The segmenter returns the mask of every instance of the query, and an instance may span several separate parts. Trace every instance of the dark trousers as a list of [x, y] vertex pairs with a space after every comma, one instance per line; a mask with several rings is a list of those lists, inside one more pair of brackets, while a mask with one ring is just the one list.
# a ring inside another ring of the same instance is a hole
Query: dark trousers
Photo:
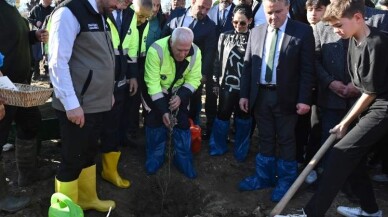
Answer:
[[388, 134], [386, 134], [384, 138], [378, 142], [378, 143], [374, 149], [373, 152], [373, 159], [380, 160], [381, 160], [381, 172], [384, 174], [388, 175], [388, 144], [387, 146], [388, 140]]
[[217, 118], [224, 121], [229, 121], [230, 117], [234, 111], [235, 117], [242, 119], [247, 119], [251, 117], [251, 115], [242, 111], [239, 106], [239, 102], [240, 96], [239, 92], [231, 92], [229, 91], [225, 88], [221, 89], [220, 88], [219, 99], [219, 103], [218, 107]]
[[213, 92], [214, 82], [212, 79], [207, 79], [205, 87], [206, 89], [205, 107], [206, 121], [206, 127], [208, 131], [211, 131], [211, 129], [213, 125], [214, 120], [217, 115], [217, 95]]
[[20, 139], [27, 140], [33, 139], [37, 137], [38, 132], [41, 121], [41, 114], [38, 107], [31, 107], [27, 108], [5, 105], [5, 116], [0, 122], [0, 144], [1, 146], [0, 151], [0, 155], [2, 151], [2, 146], [6, 144], [11, 128], [12, 122], [14, 121], [16, 125], [16, 137]]
[[320, 147], [321, 133], [320, 112], [319, 108], [315, 105], [317, 101], [317, 93], [316, 89], [313, 89], [313, 104], [310, 110], [307, 114], [302, 115], [298, 115], [298, 119], [296, 127], [296, 145], [297, 149], [296, 154], [296, 159], [298, 163], [307, 164], [311, 159], [319, 148]]
[[307, 205], [305, 209], [306, 213], [309, 217], [323, 217], [337, 194], [347, 180], [350, 184], [353, 192], [360, 200], [361, 209], [369, 213], [373, 213], [378, 211], [378, 207], [375, 199], [373, 190], [365, 165], [365, 158], [372, 146], [382, 139], [388, 131], [388, 116], [386, 106], [382, 108], [376, 108], [369, 109], [364, 113], [358, 123], [348, 132], [346, 136], [335, 145], [327, 159], [325, 169], [319, 187], [317, 191]]
[[201, 111], [202, 107], [202, 94], [203, 84], [201, 84], [198, 88], [192, 95], [190, 98], [189, 119], [190, 117], [195, 123], [199, 125], [200, 124], [199, 115]]
[[95, 113], [91, 114], [85, 114], [85, 124], [81, 129], [78, 125], [74, 124], [68, 120], [65, 112], [60, 111], [56, 111], [60, 127], [62, 147], [61, 152], [62, 160], [58, 169], [57, 178], [59, 181], [66, 182], [72, 181], [78, 178], [83, 168], [86, 168], [95, 164], [95, 157], [98, 152], [98, 140], [103, 128], [104, 119], [106, 112]]
[[116, 152], [118, 151], [118, 147], [120, 143], [119, 135], [119, 131], [120, 121], [122, 117], [124, 106], [124, 102], [125, 92], [127, 92], [127, 85], [126, 88], [118, 89], [114, 91], [115, 102], [111, 110], [105, 113], [104, 122], [102, 131], [100, 139], [101, 143], [101, 150], [103, 153]]
[[296, 159], [298, 163], [304, 163], [305, 161], [305, 148], [307, 147], [311, 130], [311, 110], [309, 113], [302, 115], [298, 115], [298, 118], [295, 130], [296, 140]]
[[139, 120], [140, 114], [141, 96], [141, 92], [140, 87], [137, 92], [134, 96], [129, 96], [128, 98], [127, 107], [128, 109], [125, 113], [127, 114], [126, 118], [128, 119], [128, 132], [132, 134], [138, 132], [139, 128], [139, 124], [140, 124]]
[[[315, 143], [310, 143], [307, 149], [306, 150], [306, 163], [308, 163], [317, 152], [327, 139], [330, 135], [329, 131], [341, 121], [346, 114], [348, 110], [320, 108], [320, 113], [321, 124], [320, 135], [320, 140]], [[330, 150], [328, 150], [328, 151], [319, 163], [318, 165], [324, 167], [327, 158], [330, 152]]]
[[260, 88], [254, 108], [254, 115], [257, 123], [259, 135], [259, 152], [265, 156], [275, 156], [276, 150], [276, 145], [279, 145], [279, 158], [288, 161], [294, 161], [296, 156], [295, 133], [295, 128], [297, 120], [297, 114], [290, 114], [282, 112], [280, 106], [277, 101], [277, 94], [276, 90], [269, 90], [262, 88]]
[[321, 111], [318, 106], [314, 105], [312, 105], [311, 110], [311, 121], [310, 119], [311, 125], [311, 130], [309, 135], [309, 139], [305, 150], [305, 164], [308, 164], [309, 162], [321, 146], [321, 139], [322, 141], [321, 134], [322, 128]]

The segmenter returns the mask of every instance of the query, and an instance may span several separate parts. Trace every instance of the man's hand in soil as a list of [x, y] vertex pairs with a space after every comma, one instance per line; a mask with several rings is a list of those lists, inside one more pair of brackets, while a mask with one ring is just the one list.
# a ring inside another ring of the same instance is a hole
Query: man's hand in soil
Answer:
[[81, 129], [84, 125], [85, 121], [84, 113], [82, 107], [77, 107], [77, 108], [70, 110], [66, 111], [66, 114], [69, 121], [75, 124], [80, 126]]
[[165, 126], [169, 129], [170, 129], [170, 114], [169, 113], [165, 113], [163, 116], [163, 122]]
[[181, 104], [181, 100], [179, 96], [175, 95], [173, 96], [172, 96], [169, 102], [171, 112], [172, 111], [174, 111], [179, 108], [180, 104]]

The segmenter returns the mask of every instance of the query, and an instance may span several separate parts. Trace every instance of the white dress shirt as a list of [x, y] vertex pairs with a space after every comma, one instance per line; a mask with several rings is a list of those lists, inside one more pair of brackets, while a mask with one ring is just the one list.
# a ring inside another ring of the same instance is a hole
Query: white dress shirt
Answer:
[[[54, 88], [55, 96], [61, 101], [66, 111], [80, 107], [80, 104], [76, 96], [71, 77], [68, 63], [70, 60], [75, 39], [80, 31], [80, 25], [73, 13], [66, 7], [61, 7], [52, 15], [49, 35], [50, 35], [48, 44], [49, 48], [48, 56], [50, 79]], [[88, 0], [96, 12], [98, 12], [96, 0]], [[105, 19], [101, 16], [103, 20]]]
[[[182, 25], [182, 27], [189, 27], [189, 25], [193, 22], [194, 18], [191, 13], [191, 8], [192, 7], [188, 8], [185, 15], [183, 19], [184, 19]], [[196, 22], [193, 26], [193, 29], [194, 27], [196, 24]]]
[[288, 20], [287, 18], [286, 20], [280, 28], [279, 27], [278, 33], [277, 42], [275, 50], [276, 50], [274, 61], [273, 71], [272, 76], [272, 81], [268, 83], [269, 82], [265, 81], [265, 76], [267, 67], [268, 57], [269, 57], [268, 53], [270, 50], [271, 44], [271, 40], [274, 34], [275, 34], [275, 30], [273, 27], [269, 26], [268, 25], [266, 37], [264, 44], [263, 50], [262, 65], [260, 79], [260, 84], [276, 84], [276, 77], [277, 69], [279, 58], [280, 53], [284, 36], [284, 34]]
[[259, 25], [267, 23], [264, 11], [263, 4], [264, 3], [262, 3], [256, 13], [254, 17], [254, 24], [255, 26], [259, 26]]
[[[232, 4], [230, 4], [227, 8], [223, 9], [226, 11], [224, 11], [225, 15], [223, 16], [225, 16], [225, 20], [226, 20], [230, 11]], [[218, 12], [219, 14], [217, 22], [218, 25], [218, 21], [223, 19], [222, 14], [222, 10], [219, 6], [218, 9], [219, 7], [219, 12]]]
[[[113, 16], [116, 21], [117, 18], [117, 10], [113, 10], [112, 13]], [[120, 19], [122, 22], [122, 18], [123, 14], [121, 11], [121, 15]]]

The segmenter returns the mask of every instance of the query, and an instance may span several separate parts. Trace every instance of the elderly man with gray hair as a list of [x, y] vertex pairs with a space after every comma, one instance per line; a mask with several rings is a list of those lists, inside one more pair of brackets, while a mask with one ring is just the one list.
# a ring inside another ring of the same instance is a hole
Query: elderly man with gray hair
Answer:
[[[144, 107], [147, 112], [145, 119], [146, 133], [146, 170], [148, 174], [154, 174], [162, 165], [164, 161], [168, 129], [173, 130], [174, 156], [174, 163], [177, 168], [189, 178], [194, 179], [197, 175], [193, 163], [193, 159], [191, 151], [191, 136], [189, 127], [188, 112], [188, 108], [190, 97], [200, 84], [201, 77], [201, 53], [197, 46], [193, 43], [194, 36], [192, 30], [186, 27], [178, 27], [173, 31], [172, 35], [161, 39], [152, 44], [148, 51], [146, 58], [144, 79], [147, 87], [147, 94], [143, 95], [144, 101]], [[171, 122], [172, 119], [176, 119], [176, 123]]]

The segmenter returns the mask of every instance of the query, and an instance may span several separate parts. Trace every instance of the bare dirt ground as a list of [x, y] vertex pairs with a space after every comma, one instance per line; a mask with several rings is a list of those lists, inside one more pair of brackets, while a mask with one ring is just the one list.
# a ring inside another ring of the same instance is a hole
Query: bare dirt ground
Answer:
[[[171, 176], [168, 180], [168, 171], [169, 167], [167, 162], [157, 175], [150, 176], [146, 175], [144, 167], [145, 157], [145, 148], [144, 133], [141, 129], [135, 147], [121, 147], [122, 156], [119, 166], [120, 175], [131, 180], [132, 186], [128, 189], [120, 189], [102, 180], [100, 175], [101, 167], [101, 159], [99, 155], [97, 159], [97, 190], [101, 199], [113, 199], [116, 203], [116, 208], [110, 213], [110, 217], [182, 217], [186, 216], [207, 217], [261, 217], [268, 216], [270, 211], [276, 204], [270, 201], [271, 189], [248, 192], [239, 192], [237, 186], [240, 180], [254, 172], [254, 158], [258, 151], [256, 134], [253, 137], [248, 158], [245, 163], [238, 163], [230, 152], [221, 157], [209, 157], [207, 142], [203, 142], [201, 152], [194, 156], [195, 163], [198, 174], [198, 178], [194, 180], [189, 180], [180, 173], [171, 165]], [[33, 201], [31, 205], [25, 209], [14, 214], [0, 213], [0, 216], [15, 217], [34, 217], [47, 216], [50, 198], [54, 191], [54, 177], [39, 182], [29, 187], [21, 188], [17, 187], [17, 176], [16, 165], [13, 150], [3, 154], [9, 186], [12, 193], [19, 195], [28, 195], [32, 197]], [[40, 164], [57, 167], [60, 161], [60, 149], [58, 141], [54, 140], [42, 142], [40, 154]], [[294, 212], [302, 208], [312, 195], [314, 191], [314, 186], [303, 185], [297, 194], [290, 202], [284, 212]], [[382, 184], [374, 183], [375, 191], [378, 203], [384, 213], [388, 213], [388, 184]], [[339, 205], [354, 205], [340, 192], [326, 216], [332, 217], [339, 216], [334, 209]], [[100, 217], [107, 216], [107, 213], [101, 213], [94, 211], [86, 211], [84, 216], [93, 217]], [[164, 198], [161, 186], [164, 186], [169, 179], [169, 185]], [[49, 112], [46, 107], [45, 114]]]

